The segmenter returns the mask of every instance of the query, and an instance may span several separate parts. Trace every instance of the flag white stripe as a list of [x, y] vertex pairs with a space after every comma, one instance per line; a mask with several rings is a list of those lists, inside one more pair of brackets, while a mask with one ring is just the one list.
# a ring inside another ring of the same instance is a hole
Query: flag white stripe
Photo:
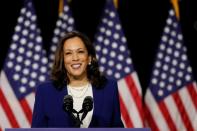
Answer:
[[35, 100], [35, 93], [30, 93], [30, 94], [26, 96], [26, 100], [28, 104], [32, 111], [33, 111], [34, 104]]
[[196, 92], [197, 92], [197, 83], [195, 82], [192, 83]]
[[196, 116], [193, 121], [194, 124], [195, 122], [194, 127], [194, 129], [197, 129], [197, 123], [196, 125], [197, 121], [197, 116]]
[[123, 123], [124, 127], [126, 127], [126, 123], [125, 125], [126, 122], [122, 116], [121, 115], [121, 119]]
[[134, 81], [139, 94], [140, 94], [141, 97], [142, 95], [142, 90], [138, 77], [136, 72], [133, 72], [131, 75]]
[[193, 104], [192, 100], [188, 91], [188, 89], [189, 88], [185, 87], [179, 91], [179, 94], [182, 101], [185, 109], [187, 113], [187, 115], [190, 120], [189, 120], [192, 125], [193, 129], [197, 123], [197, 122], [194, 121], [195, 117], [197, 117], [197, 112]]
[[164, 101], [165, 104], [171, 117], [173, 121], [175, 126], [176, 126], [176, 129], [182, 129], [183, 131], [186, 130], [183, 122], [181, 118], [181, 114], [179, 112], [177, 108], [177, 106], [174, 100], [171, 95], [167, 97]]
[[[196, 81], [194, 82], [193, 83], [194, 89], [196, 92], [197, 94], [197, 85]], [[197, 123], [197, 117], [194, 118], [196, 119], [192, 120], [196, 123]], [[195, 124], [194, 129], [197, 129], [197, 124]]]
[[[143, 108], [142, 98], [142, 90], [138, 77], [136, 72], [134, 72], [130, 75], [132, 75], [133, 80], [135, 84], [135, 86], [137, 89], [137, 91], [139, 95], [141, 101], [142, 102], [137, 104], [141, 104], [142, 106], [138, 108]], [[142, 126], [141, 127], [145, 126], [143, 125], [144, 123], [144, 117], [143, 119], [144, 116], [141, 116], [139, 117], [141, 121]], [[143, 114], [142, 110], [144, 109], [138, 109], [139, 115], [141, 114], [140, 113], [143, 115]], [[139, 107], [137, 106], [136, 106], [137, 108]], [[134, 99], [135, 101], [135, 98]]]
[[6, 115], [0, 103], [0, 129], [1, 127], [4, 131], [5, 128], [10, 128], [11, 126], [9, 120], [8, 120]]
[[16, 98], [14, 93], [10, 85], [9, 84], [9, 83], [5, 74], [3, 70], [1, 73], [2, 86], [2, 90], [5, 96], [7, 101], [8, 101], [8, 103], [11, 108], [12, 112], [13, 112], [16, 119], [19, 124], [20, 127], [30, 127], [29, 122], [28, 124], [28, 119], [26, 119], [26, 117], [20, 105], [20, 103], [19, 103], [17, 98]]
[[131, 119], [134, 126], [135, 127], [143, 127], [143, 125], [141, 121], [139, 113], [136, 105], [134, 101], [134, 99], [130, 92], [130, 91], [127, 86], [126, 81], [123, 79], [122, 79], [118, 81], [119, 92], [125, 105], [129, 115], [130, 119]]
[[167, 126], [166, 122], [163, 117], [154, 98], [153, 97], [151, 92], [149, 88], [148, 88], [146, 92], [145, 98], [145, 102], [147, 107], [150, 111], [152, 117], [155, 123], [158, 127], [160, 130], [161, 131], [168, 131], [169, 129], [168, 124]]
[[[194, 89], [197, 93], [197, 86], [196, 82], [197, 81], [193, 82]], [[194, 120], [195, 123], [197, 123], [197, 115]], [[197, 124], [195, 124], [194, 129], [197, 129]]]

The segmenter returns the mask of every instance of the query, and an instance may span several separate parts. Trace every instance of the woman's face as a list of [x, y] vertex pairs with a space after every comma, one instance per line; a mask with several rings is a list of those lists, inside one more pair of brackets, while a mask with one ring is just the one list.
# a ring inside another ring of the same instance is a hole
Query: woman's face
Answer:
[[88, 56], [88, 52], [82, 40], [78, 37], [74, 37], [65, 41], [64, 44], [63, 48], [64, 54], [64, 64], [67, 71], [67, 74], [69, 78], [83, 78], [87, 77], [87, 66], [90, 61], [91, 63], [91, 56]]

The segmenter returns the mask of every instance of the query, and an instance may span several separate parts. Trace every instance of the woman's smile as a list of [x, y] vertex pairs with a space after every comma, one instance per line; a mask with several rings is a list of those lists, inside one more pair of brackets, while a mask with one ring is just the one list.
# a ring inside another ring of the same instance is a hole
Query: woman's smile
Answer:
[[78, 63], [79, 64], [73, 64], [70, 66], [74, 69], [79, 69], [80, 68], [82, 64]]

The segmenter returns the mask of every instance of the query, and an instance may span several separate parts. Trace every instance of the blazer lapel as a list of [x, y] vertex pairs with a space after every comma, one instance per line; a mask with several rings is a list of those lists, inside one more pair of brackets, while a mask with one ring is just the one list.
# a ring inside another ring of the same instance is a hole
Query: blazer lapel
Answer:
[[94, 103], [93, 114], [92, 119], [90, 124], [89, 127], [96, 127], [98, 124], [98, 118], [97, 117], [101, 115], [99, 115], [101, 112], [102, 105], [103, 103], [102, 104], [103, 98], [103, 92], [102, 94], [103, 90], [102, 89], [98, 89], [94, 87], [92, 87], [93, 91], [93, 103], [94, 101], [93, 105]]

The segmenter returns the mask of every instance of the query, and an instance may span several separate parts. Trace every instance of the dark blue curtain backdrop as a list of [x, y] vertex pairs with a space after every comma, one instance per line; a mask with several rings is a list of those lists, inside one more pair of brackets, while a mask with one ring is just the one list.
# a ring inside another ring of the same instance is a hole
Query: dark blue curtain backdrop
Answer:
[[[129, 49], [131, 50], [131, 56], [133, 60], [134, 66], [138, 74], [143, 90], [148, 86], [150, 75], [157, 49], [163, 29], [167, 15], [170, 4], [168, 0], [119, 0], [119, 6], [118, 11], [126, 37], [127, 37]], [[96, 30], [99, 20], [104, 4], [105, 0], [72, 0], [71, 7], [76, 24], [76, 28], [80, 31], [88, 35], [92, 41], [93, 41]], [[188, 49], [188, 54], [194, 73], [195, 78], [197, 78], [197, 58], [196, 60], [197, 52], [197, 0], [180, 0], [180, 6], [181, 22], [183, 33], [185, 39], [185, 43]], [[0, 5], [1, 11], [1, 23], [2, 21], [0, 32], [1, 30], [0, 63], [0, 68], [2, 68], [3, 64], [11, 39], [20, 9], [21, 9], [23, 0], [2, 0]], [[58, 0], [33, 0], [35, 6], [38, 18], [38, 23], [41, 29], [45, 47], [48, 51], [49, 47], [49, 43], [53, 34], [53, 31], [58, 14]]]

